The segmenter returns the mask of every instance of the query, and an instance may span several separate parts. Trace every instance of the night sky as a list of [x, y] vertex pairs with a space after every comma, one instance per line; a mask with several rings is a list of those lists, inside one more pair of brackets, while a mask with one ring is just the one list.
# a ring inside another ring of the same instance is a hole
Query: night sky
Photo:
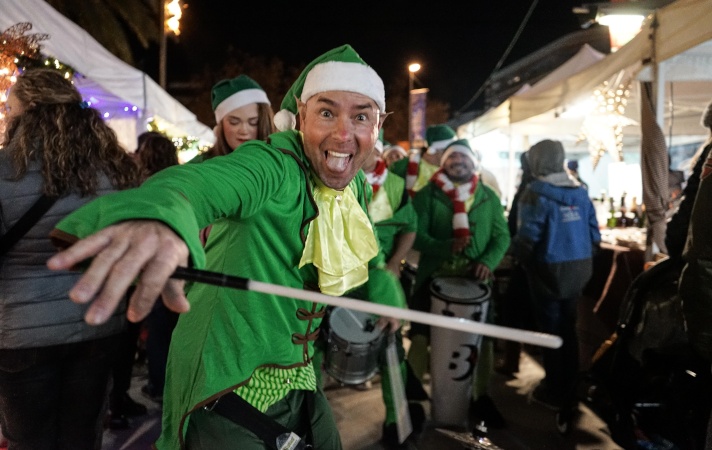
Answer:
[[[188, 78], [191, 70], [198, 71], [206, 65], [218, 66], [229, 45], [255, 56], [277, 56], [289, 64], [305, 64], [323, 52], [346, 43], [351, 44], [366, 62], [373, 66], [387, 84], [395, 77], [408, 78], [407, 65], [414, 60], [424, 66], [417, 75], [416, 88], [428, 87], [430, 97], [449, 103], [452, 114], [464, 107], [491, 73], [512, 41], [533, 2], [525, 0], [470, 1], [465, 5], [458, 5], [463, 1], [415, 2], [384, 0], [377, 2], [312, 1], [290, 2], [284, 5], [261, 1], [239, 2], [222, 2], [183, 0], [189, 7], [185, 10], [180, 41], [169, 46], [169, 66], [172, 78]], [[580, 29], [579, 21], [572, 9], [583, 4], [576, 0], [539, 0], [530, 18], [502, 67], [519, 59], [569, 33]]]

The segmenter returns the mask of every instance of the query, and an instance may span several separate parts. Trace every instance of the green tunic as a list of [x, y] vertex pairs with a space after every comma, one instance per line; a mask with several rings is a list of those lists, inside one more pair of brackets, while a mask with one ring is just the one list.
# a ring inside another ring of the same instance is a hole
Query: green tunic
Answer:
[[[452, 222], [453, 210], [452, 201], [438, 186], [431, 182], [415, 195], [413, 202], [418, 218], [418, 229], [414, 248], [421, 252], [414, 287], [416, 291], [438, 270], [445, 264], [453, 261], [452, 244], [454, 239]], [[498, 197], [491, 188], [479, 182], [474, 195], [474, 200], [468, 212], [471, 236], [470, 245], [463, 250], [463, 255], [473, 263], [482, 263], [493, 272], [504, 256], [510, 244], [510, 237], [502, 205]]]
[[[149, 179], [140, 188], [106, 196], [82, 208], [58, 224], [60, 230], [81, 238], [111, 224], [131, 218], [158, 219], [172, 227], [187, 243], [195, 267], [295, 288], [317, 287], [317, 272], [311, 265], [298, 269], [309, 224], [317, 215], [311, 189], [309, 164], [303, 152], [300, 133], [294, 131], [272, 134], [269, 143], [251, 141], [228, 155], [207, 160], [201, 163], [171, 167]], [[189, 291], [190, 312], [182, 315], [172, 337], [167, 374], [162, 433], [156, 444], [158, 448], [178, 448], [182, 443], [190, 412], [245, 383], [257, 367], [311, 367], [315, 332], [321, 321], [323, 305], [299, 300], [196, 283]], [[404, 307], [404, 295], [396, 278], [384, 268], [381, 254], [370, 262], [369, 280], [358, 292], [347, 294]], [[366, 210], [363, 188], [364, 174], [360, 171], [350, 185], [362, 209]], [[214, 226], [205, 249], [207, 261], [198, 237], [200, 229], [221, 218]], [[274, 379], [275, 384], [290, 384], [291, 380]]]

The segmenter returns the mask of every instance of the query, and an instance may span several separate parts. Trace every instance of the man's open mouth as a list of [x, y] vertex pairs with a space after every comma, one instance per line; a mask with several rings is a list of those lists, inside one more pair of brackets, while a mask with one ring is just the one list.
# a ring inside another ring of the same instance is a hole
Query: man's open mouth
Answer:
[[326, 151], [325, 154], [326, 165], [330, 170], [338, 172], [345, 171], [353, 157], [353, 154], [334, 152], [336, 151]]

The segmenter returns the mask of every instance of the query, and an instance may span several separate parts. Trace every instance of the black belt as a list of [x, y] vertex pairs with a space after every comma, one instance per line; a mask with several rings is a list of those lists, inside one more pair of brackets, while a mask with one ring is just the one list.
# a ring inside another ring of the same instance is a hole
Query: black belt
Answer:
[[[206, 405], [205, 410], [214, 411], [252, 432], [266, 444], [271, 450], [300, 450], [313, 449], [312, 445], [306, 443], [304, 439], [260, 411], [235, 393], [231, 392], [222, 396], [210, 405]], [[308, 427], [308, 435], [311, 435], [311, 413], [313, 409], [314, 396], [313, 392], [307, 392], [306, 398], [308, 414], [306, 423]]]

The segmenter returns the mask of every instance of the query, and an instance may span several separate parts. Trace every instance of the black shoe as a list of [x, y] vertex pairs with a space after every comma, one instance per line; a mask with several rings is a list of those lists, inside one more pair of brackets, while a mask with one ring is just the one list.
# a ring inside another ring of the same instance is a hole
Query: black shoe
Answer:
[[494, 429], [498, 428], [502, 428], [506, 426], [506, 421], [498, 410], [489, 396], [481, 396], [476, 400], [470, 402], [470, 412], [473, 416], [476, 423], [484, 422], [488, 428]]
[[147, 410], [146, 406], [133, 400], [128, 393], [124, 393], [119, 396], [112, 399], [110, 403], [110, 408], [112, 415], [131, 417], [139, 416], [147, 414]]
[[107, 416], [105, 423], [105, 427], [114, 430], [124, 430], [129, 428], [129, 419], [125, 415], [117, 413], [117, 414], [112, 413]]

